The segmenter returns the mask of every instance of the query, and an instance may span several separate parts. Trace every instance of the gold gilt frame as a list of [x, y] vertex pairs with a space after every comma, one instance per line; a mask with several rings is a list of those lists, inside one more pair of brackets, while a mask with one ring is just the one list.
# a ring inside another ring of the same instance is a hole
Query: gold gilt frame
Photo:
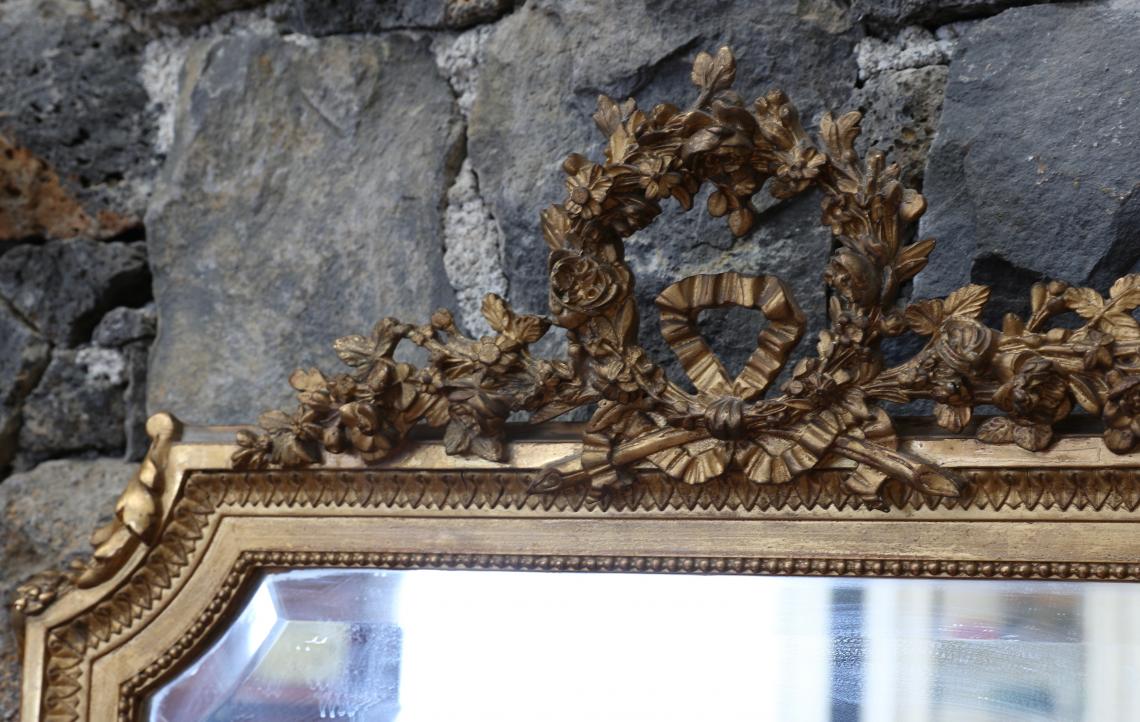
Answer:
[[[860, 115], [823, 116], [817, 141], [804, 130], [793, 105], [777, 90], [746, 107], [732, 89], [735, 60], [726, 49], [698, 56], [692, 73], [699, 97], [687, 111], [665, 103], [646, 112], [601, 97], [595, 120], [608, 138], [604, 163], [573, 155], [566, 161], [568, 199], [541, 214], [549, 258], [551, 319], [516, 313], [498, 296], [487, 296], [483, 311], [494, 334], [476, 340], [463, 335], [445, 310], [420, 327], [385, 318], [369, 335], [343, 338], [335, 346], [350, 373], [299, 370], [290, 379], [301, 403], [296, 411], [263, 414], [261, 429], [185, 428], [169, 414], [150, 418], [151, 449], [117, 505], [114, 521], [94, 534], [91, 559], [34, 576], [18, 589], [13, 607], [24, 636], [23, 721], [136, 720], [145, 697], [224, 626], [249, 578], [264, 568], [344, 566], [966, 578], [1137, 580], [1140, 576], [1140, 355], [1140, 328], [1131, 313], [1140, 303], [1140, 275], [1120, 278], [1107, 295], [1053, 281], [1032, 287], [1030, 318], [1007, 317], [1000, 332], [978, 322], [989, 290], [970, 285], [942, 299], [902, 302], [900, 293], [934, 249], [933, 240], [910, 241], [909, 228], [925, 209], [921, 195], [900, 186], [897, 169], [875, 151], [862, 164], [854, 150]], [[693, 387], [673, 382], [637, 343], [638, 315], [622, 239], [651, 223], [669, 197], [687, 209], [704, 183], [713, 184], [707, 208], [740, 236], [753, 224], [750, 197], [764, 187], [780, 198], [818, 187], [837, 247], [826, 267], [830, 326], [775, 394], [765, 395], [803, 334], [804, 318], [786, 284], [774, 277], [727, 273], [681, 279], [658, 296], [662, 330]], [[696, 329], [700, 311], [729, 304], [755, 309], [769, 320], [743, 372], [733, 379]], [[922, 431], [892, 420], [881, 403], [933, 400], [935, 424]], [[909, 333], [928, 339], [916, 356], [891, 368], [878, 350], [881, 339]], [[554, 324], [567, 331], [568, 356], [553, 360], [536, 358], [527, 350]], [[1092, 433], [1054, 434], [1053, 427], [1078, 406], [1104, 426]], [[429, 351], [425, 369], [398, 362], [393, 352], [404, 339]], [[567, 410], [593, 408], [585, 424], [549, 423]], [[1083, 320], [1074, 328], [1046, 328], [1050, 318], [1071, 311]], [[985, 404], [1004, 412], [978, 424], [973, 409]], [[514, 412], [530, 412], [528, 424], [507, 424]]]

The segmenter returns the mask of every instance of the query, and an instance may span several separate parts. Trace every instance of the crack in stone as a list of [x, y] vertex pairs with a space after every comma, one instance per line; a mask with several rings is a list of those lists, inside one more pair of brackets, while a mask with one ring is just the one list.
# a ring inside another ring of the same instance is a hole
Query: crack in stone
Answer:
[[457, 167], [452, 182], [448, 183], [442, 207], [444, 269], [457, 298], [458, 321], [463, 328], [475, 336], [491, 332], [481, 312], [482, 299], [486, 293], [508, 294], [508, 283], [503, 266], [504, 234], [479, 190], [479, 182], [467, 152], [468, 119], [475, 96], [485, 44], [492, 30], [491, 26], [479, 26], [456, 36], [433, 38], [432, 47], [440, 72], [446, 78], [455, 98], [463, 123]]

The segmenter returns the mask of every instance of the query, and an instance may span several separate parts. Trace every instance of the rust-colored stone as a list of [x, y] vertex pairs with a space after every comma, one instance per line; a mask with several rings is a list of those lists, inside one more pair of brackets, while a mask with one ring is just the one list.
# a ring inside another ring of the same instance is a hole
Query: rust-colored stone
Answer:
[[16, 145], [0, 134], [0, 242], [40, 236], [63, 239], [81, 236], [104, 238], [115, 236], [137, 224], [137, 219], [103, 210], [92, 216], [82, 206], [66, 189], [57, 173], [44, 161], [27, 149]]

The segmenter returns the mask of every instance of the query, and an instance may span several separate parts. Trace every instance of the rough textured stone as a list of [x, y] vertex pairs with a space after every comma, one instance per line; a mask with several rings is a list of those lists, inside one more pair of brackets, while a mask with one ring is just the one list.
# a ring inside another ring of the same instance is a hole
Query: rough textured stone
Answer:
[[120, 0], [124, 6], [146, 20], [161, 26], [171, 26], [181, 29], [193, 29], [230, 12], [253, 8], [265, 4], [268, 0]]
[[1028, 312], [1028, 286], [1012, 289], [1013, 283], [1045, 276], [1106, 288], [1117, 276], [1135, 270], [1140, 252], [1140, 126], [1132, 120], [1140, 113], [1140, 57], [1134, 52], [1140, 9], [1135, 3], [1115, 7], [1046, 5], [1012, 10], [977, 23], [961, 37], [951, 65], [941, 123], [927, 166], [925, 189], [930, 208], [921, 225], [920, 234], [938, 239], [931, 265], [915, 279], [915, 295], [942, 295], [965, 283], [994, 281], [1009, 289], [1009, 304], [991, 302], [988, 319], [995, 323], [1005, 311]]
[[94, 451], [109, 453], [121, 452], [124, 446], [124, 405], [123, 394], [126, 383], [126, 360], [119, 350], [87, 347], [79, 349], [56, 350], [40, 382], [24, 402], [23, 422], [19, 439], [20, 453], [24, 460], [33, 462], [72, 453]]
[[850, 11], [863, 22], [873, 28], [892, 28], [916, 24], [934, 26], [958, 20], [986, 17], [1017, 6], [1033, 4], [1048, 0], [853, 0]]
[[156, 330], [156, 314], [154, 304], [148, 304], [142, 308], [117, 307], [106, 314], [99, 322], [92, 334], [92, 341], [97, 345], [109, 348], [117, 348], [136, 341], [152, 338]]
[[116, 243], [77, 239], [18, 246], [0, 257], [0, 295], [52, 342], [57, 344], [74, 345], [88, 338], [95, 325], [106, 311], [119, 305], [145, 302], [150, 295], [145, 243], [140, 242]]
[[955, 36], [941, 31], [938, 36], [923, 27], [912, 26], [903, 29], [889, 41], [869, 36], [861, 40], [856, 47], [856, 57], [860, 78], [865, 79], [886, 71], [909, 69], [948, 63], [949, 57], [953, 50]]
[[3, 341], [0, 351], [0, 473], [9, 466], [16, 452], [16, 444], [21, 418], [20, 412], [25, 398], [36, 384], [48, 363], [50, 356], [50, 346], [43, 338], [17, 316], [4, 304], [0, 304], [0, 337]]
[[365, 332], [377, 320], [390, 314], [422, 323], [438, 305], [456, 305], [442, 265], [442, 210], [462, 145], [460, 117], [448, 85], [437, 70], [427, 41], [392, 33], [384, 36], [317, 40], [247, 37], [227, 38], [195, 49], [186, 67], [173, 148], [164, 167], [147, 220], [160, 325], [152, 355], [148, 396], [151, 410], [165, 409], [193, 422], [246, 422], [260, 409], [289, 404], [288, 375], [296, 365], [337, 366], [330, 342], [342, 335]]
[[[701, 50], [731, 44], [738, 59], [737, 89], [747, 98], [781, 86], [797, 102], [808, 122], [825, 108], [842, 109], [857, 78], [853, 52], [860, 31], [821, 21], [817, 11], [800, 18], [793, 9], [746, 2], [713, 2], [700, 13], [691, 12], [685, 2], [660, 1], [640, 4], [600, 1], [538, 2], [527, 3], [498, 24], [487, 45], [469, 131], [469, 150], [482, 194], [505, 236], [505, 264], [512, 303], [528, 311], [546, 312], [546, 250], [538, 230], [538, 211], [565, 196], [560, 162], [573, 151], [599, 156], [602, 140], [590, 120], [599, 92], [623, 99], [633, 94], [644, 108], [667, 99], [684, 104], [694, 97], [689, 77], [693, 57]], [[700, 197], [693, 212], [685, 215], [670, 207], [653, 226], [629, 241], [629, 259], [638, 275], [643, 342], [658, 349], [660, 359], [671, 362], [671, 354], [661, 352], [653, 297], [685, 273], [732, 269], [747, 272], [777, 272], [795, 285], [796, 296], [814, 322], [823, 317], [821, 273], [831, 238], [819, 224], [818, 204], [811, 198], [783, 204], [762, 214], [754, 233], [734, 242], [722, 220], [708, 219]], [[741, 345], [739, 335], [730, 329], [711, 342]]]
[[55, 169], [90, 212], [141, 218], [149, 182], [158, 166], [152, 150], [153, 118], [147, 111], [148, 98], [138, 75], [145, 38], [125, 23], [98, 15], [88, 3], [75, 0], [19, 0], [0, 5], [0, 48], [4, 48], [4, 61], [0, 65], [0, 132], [16, 144], [28, 148]]
[[451, 34], [439, 34], [433, 41], [432, 48], [435, 55], [437, 64], [446, 77], [456, 96], [461, 113], [467, 117], [475, 100], [478, 88], [478, 77], [484, 61], [486, 44], [494, 30], [494, 26], [484, 25], [461, 33]]
[[0, 588], [4, 593], [0, 611], [0, 720], [16, 720], [19, 701], [19, 646], [7, 615], [9, 597], [23, 580], [44, 569], [65, 567], [68, 560], [90, 551], [89, 536], [96, 528], [110, 519], [116, 499], [134, 472], [134, 465], [115, 459], [59, 460], [46, 462], [27, 472], [13, 475], [0, 484]]
[[929, 65], [924, 67], [879, 73], [855, 90], [848, 105], [864, 112], [863, 132], [857, 141], [857, 149], [864, 155], [871, 149], [877, 148], [887, 153], [889, 159], [899, 163], [903, 170], [903, 181], [909, 187], [922, 188], [925, 166], [930, 147], [939, 125], [948, 71], [946, 65]]
[[350, 33], [374, 33], [387, 30], [463, 28], [493, 20], [511, 9], [514, 0], [364, 0], [297, 0], [283, 19], [285, 26], [294, 31], [315, 36]]
[[126, 386], [123, 397], [124, 417], [125, 459], [133, 461], [140, 461], [148, 449], [150, 440], [146, 432], [147, 410], [147, 375], [149, 344], [147, 341], [129, 343], [123, 350]]
[[502, 261], [503, 233], [494, 219], [489, 214], [483, 200], [478, 191], [478, 182], [470, 167], [469, 161], [465, 161], [455, 182], [448, 193], [448, 203], [444, 219], [445, 246], [443, 260], [449, 281], [456, 292], [456, 299], [460, 320], [469, 333], [481, 335], [490, 333], [490, 329], [481, 312], [482, 300], [487, 293], [505, 294], [507, 284]]

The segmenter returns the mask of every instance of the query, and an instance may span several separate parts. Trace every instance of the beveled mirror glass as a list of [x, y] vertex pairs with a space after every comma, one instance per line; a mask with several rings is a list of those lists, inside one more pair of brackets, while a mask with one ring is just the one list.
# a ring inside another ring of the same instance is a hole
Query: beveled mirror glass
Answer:
[[796, 722], [859, 720], [923, 722], [1110, 721], [1131, 719], [1132, 682], [1140, 671], [1140, 624], [1130, 612], [1140, 601], [1140, 589], [1132, 585], [928, 580], [851, 580], [728, 576], [312, 569], [272, 572], [258, 582], [237, 619], [211, 646], [150, 697], [145, 718], [151, 722], [183, 722], [274, 719], [280, 722], [340, 718], [372, 722], [445, 722], [468, 719], [628, 722], [694, 720]]

